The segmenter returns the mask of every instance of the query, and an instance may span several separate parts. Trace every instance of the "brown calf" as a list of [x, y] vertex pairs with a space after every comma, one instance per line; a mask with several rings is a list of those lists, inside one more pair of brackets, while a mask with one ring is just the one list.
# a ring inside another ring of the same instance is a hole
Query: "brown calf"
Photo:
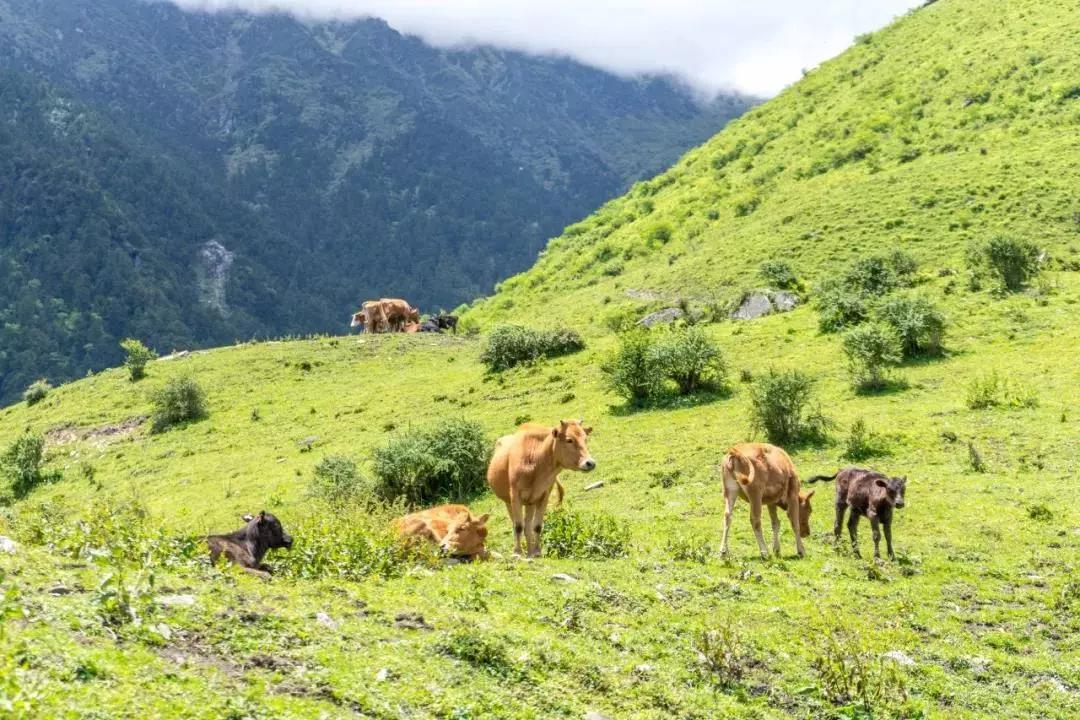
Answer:
[[561, 502], [562, 489], [557, 480], [558, 474], [565, 469], [588, 472], [597, 466], [587, 447], [587, 437], [593, 428], [583, 426], [581, 421], [564, 421], [554, 427], [525, 424], [520, 427], [517, 433], [499, 438], [487, 474], [487, 481], [492, 490], [506, 505], [514, 530], [515, 554], [520, 555], [522, 534], [526, 539], [528, 556], [533, 557], [540, 555], [540, 537], [551, 490], [555, 486]]
[[271, 569], [262, 563], [263, 558], [269, 549], [280, 548], [291, 548], [293, 541], [290, 535], [285, 532], [279, 520], [272, 514], [261, 511], [256, 517], [244, 516], [247, 523], [243, 528], [225, 535], [208, 535], [207, 542], [209, 547], [211, 564], [215, 564], [222, 553], [231, 562], [238, 565], [246, 571], [263, 578], [269, 578]]
[[761, 443], [742, 443], [732, 447], [725, 456], [721, 466], [726, 509], [721, 554], [726, 555], [728, 551], [728, 540], [734, 506], [740, 496], [750, 502], [750, 520], [763, 558], [769, 558], [761, 527], [761, 512], [763, 504], [768, 507], [772, 524], [774, 553], [780, 555], [779, 531], [780, 525], [776, 508], [785, 509], [794, 532], [798, 556], [804, 557], [802, 538], [810, 535], [809, 520], [812, 511], [810, 500], [815, 491], [801, 492], [799, 478], [787, 453], [779, 447]]
[[875, 559], [880, 559], [879, 543], [881, 535], [879, 527], [883, 528], [890, 559], [894, 559], [891, 528], [893, 509], [905, 507], [906, 476], [891, 478], [875, 471], [851, 466], [842, 469], [831, 476], [815, 476], [808, 479], [807, 483], [836, 480], [836, 493], [834, 533], [835, 540], [839, 541], [845, 512], [848, 508], [852, 510], [847, 523], [854, 554], [860, 558], [857, 539], [857, 527], [860, 516], [866, 516], [871, 523]]
[[452, 557], [468, 559], [486, 559], [489, 554], [485, 547], [487, 532], [486, 522], [491, 518], [489, 514], [475, 516], [463, 505], [447, 504], [416, 512], [397, 519], [394, 524], [399, 533], [404, 536], [421, 538], [437, 544], [446, 554]]

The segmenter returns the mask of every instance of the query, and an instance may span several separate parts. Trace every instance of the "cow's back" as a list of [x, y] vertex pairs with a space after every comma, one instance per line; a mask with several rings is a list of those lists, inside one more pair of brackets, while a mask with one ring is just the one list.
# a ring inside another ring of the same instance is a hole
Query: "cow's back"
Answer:
[[509, 469], [511, 452], [517, 435], [505, 435], [496, 440], [494, 452], [487, 471], [487, 483], [495, 495], [504, 502], [508, 502], [510, 498], [509, 487]]
[[398, 519], [395, 523], [399, 533], [409, 536], [423, 537], [437, 543], [442, 541], [453, 521], [463, 514], [468, 515], [469, 511], [466, 506], [455, 504], [447, 504], [416, 512]]
[[787, 453], [780, 447], [765, 443], [739, 443], [731, 448], [728, 455], [737, 454], [747, 462], [753, 462], [755, 474], [754, 481], [755, 485], [759, 484], [763, 503], [771, 503], [787, 499], [792, 481], [798, 483], [798, 478], [792, 462]]

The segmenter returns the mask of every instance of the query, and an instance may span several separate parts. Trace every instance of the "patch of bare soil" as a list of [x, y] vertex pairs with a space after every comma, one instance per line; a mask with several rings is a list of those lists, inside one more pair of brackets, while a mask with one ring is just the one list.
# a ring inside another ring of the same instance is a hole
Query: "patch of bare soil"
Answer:
[[45, 435], [46, 442], [50, 445], [63, 445], [78, 442], [89, 442], [99, 447], [103, 447], [131, 436], [140, 427], [148, 420], [148, 415], [132, 416], [120, 422], [92, 428], [79, 427], [73, 424], [67, 424], [55, 427], [47, 431]]

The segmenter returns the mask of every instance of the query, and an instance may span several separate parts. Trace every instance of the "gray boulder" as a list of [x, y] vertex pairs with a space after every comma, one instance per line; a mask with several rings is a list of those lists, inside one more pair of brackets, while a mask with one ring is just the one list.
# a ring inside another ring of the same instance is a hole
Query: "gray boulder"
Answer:
[[667, 308], [652, 313], [637, 321], [639, 325], [650, 328], [658, 325], [669, 324], [678, 319], [683, 317], [683, 311], [678, 308]]
[[730, 317], [736, 320], [749, 320], [756, 319], [775, 312], [786, 312], [795, 308], [799, 302], [798, 296], [791, 292], [781, 291], [762, 290], [750, 293], [744, 298], [738, 309], [733, 312]]

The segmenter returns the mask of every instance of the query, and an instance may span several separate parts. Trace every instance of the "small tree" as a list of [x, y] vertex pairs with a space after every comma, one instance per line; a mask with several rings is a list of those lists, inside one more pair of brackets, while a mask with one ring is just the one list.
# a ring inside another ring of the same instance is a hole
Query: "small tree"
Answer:
[[44, 379], [39, 379], [26, 388], [23, 394], [23, 398], [28, 406], [32, 406], [44, 400], [53, 387]]
[[205, 392], [192, 377], [180, 377], [172, 380], [152, 394], [151, 399], [154, 409], [152, 417], [152, 432], [161, 432], [176, 424], [201, 419], [208, 415]]
[[915, 357], [921, 355], [936, 354], [941, 351], [945, 327], [945, 318], [935, 304], [929, 300], [921, 297], [897, 296], [886, 299], [879, 308], [878, 317], [898, 334], [901, 342], [902, 353], [906, 357]]
[[856, 390], [870, 390], [886, 386], [888, 369], [902, 360], [900, 336], [889, 326], [877, 322], [856, 327], [845, 334], [843, 341], [843, 346]]
[[819, 328], [822, 332], [831, 333], [863, 323], [870, 317], [871, 309], [865, 295], [859, 290], [846, 286], [842, 279], [834, 279], [821, 284], [818, 289], [817, 304], [819, 315]]
[[636, 327], [620, 335], [619, 345], [613, 355], [602, 365], [609, 387], [632, 403], [642, 403], [660, 393], [663, 386], [663, 363], [652, 332], [646, 328]]
[[129, 372], [131, 381], [135, 382], [145, 377], [147, 364], [157, 357], [157, 353], [135, 338], [127, 338], [120, 343], [121, 348], [125, 351], [126, 355], [124, 363]]
[[1026, 240], [1019, 240], [1003, 236], [995, 236], [987, 241], [970, 245], [967, 255], [969, 267], [976, 276], [988, 273], [1007, 291], [1015, 292], [1020, 290], [1041, 271], [1039, 261], [1040, 251], [1036, 245]]
[[778, 371], [771, 368], [767, 374], [758, 378], [751, 387], [751, 418], [754, 429], [763, 431], [770, 442], [778, 444], [823, 440], [832, 423], [813, 406], [815, 382], [812, 377], [800, 371]]
[[799, 285], [798, 279], [793, 268], [786, 260], [765, 260], [759, 267], [759, 276], [768, 283], [774, 287], [781, 289], [797, 289]]
[[43, 471], [45, 442], [44, 437], [33, 433], [26, 433], [14, 441], [0, 457], [0, 474], [4, 479], [11, 496], [15, 499], [21, 499], [42, 483], [57, 481], [61, 476], [59, 470], [47, 473]]
[[658, 345], [659, 362], [665, 376], [675, 382], [681, 395], [687, 395], [706, 385], [719, 385], [723, 383], [727, 369], [721, 351], [715, 342], [700, 327], [683, 327], [670, 329]]

